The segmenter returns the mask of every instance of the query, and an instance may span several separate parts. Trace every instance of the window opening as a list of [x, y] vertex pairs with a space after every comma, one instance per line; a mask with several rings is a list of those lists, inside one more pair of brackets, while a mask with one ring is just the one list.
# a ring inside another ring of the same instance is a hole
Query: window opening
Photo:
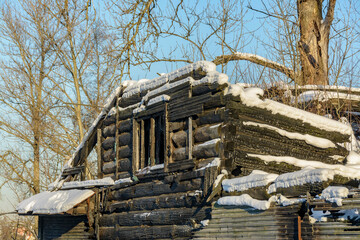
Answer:
[[164, 156], [165, 148], [165, 121], [164, 116], [159, 116], [155, 117], [155, 160], [155, 164], [160, 164], [164, 163], [165, 154]]

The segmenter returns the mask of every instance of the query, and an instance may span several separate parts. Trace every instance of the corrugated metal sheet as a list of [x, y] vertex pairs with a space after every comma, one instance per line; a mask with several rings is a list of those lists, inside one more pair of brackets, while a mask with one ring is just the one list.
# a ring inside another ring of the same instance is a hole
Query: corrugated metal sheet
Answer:
[[352, 198], [344, 199], [341, 206], [337, 206], [334, 204], [328, 203], [323, 200], [318, 200], [310, 202], [310, 207], [312, 211], [321, 211], [328, 214], [325, 215], [328, 221], [323, 221], [314, 223], [313, 226], [314, 236], [316, 236], [316, 239], [360, 239], [360, 221], [359, 217], [351, 218], [346, 219], [345, 221], [340, 219], [343, 215], [340, 211], [347, 210], [360, 210], [360, 200], [359, 196], [355, 196]]
[[89, 233], [88, 221], [86, 216], [70, 216], [52, 215], [47, 216], [39, 216], [39, 236], [41, 240], [58, 239], [80, 239], [78, 240], [87, 239], [92, 239], [93, 235]]
[[[263, 211], [255, 210], [251, 208], [231, 206], [214, 206], [212, 214], [212, 218], [207, 226], [201, 230], [194, 233], [194, 238], [197, 239], [297, 239], [298, 229], [298, 212], [300, 208], [300, 205], [292, 205], [294, 206], [282, 207], [273, 206], [269, 210]], [[304, 236], [305, 237], [311, 236], [311, 230], [305, 227], [306, 225], [301, 225]]]

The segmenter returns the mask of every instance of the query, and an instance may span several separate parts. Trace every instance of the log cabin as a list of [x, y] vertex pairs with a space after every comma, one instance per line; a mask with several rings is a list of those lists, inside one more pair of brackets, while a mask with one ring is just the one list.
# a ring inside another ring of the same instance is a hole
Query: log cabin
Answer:
[[[237, 238], [272, 239], [308, 239], [335, 236], [349, 236], [355, 238], [360, 236], [359, 220], [355, 210], [359, 206], [358, 189], [360, 174], [357, 167], [360, 163], [357, 142], [349, 125], [274, 101], [265, 97], [263, 90], [229, 82], [227, 75], [216, 71], [216, 67], [212, 62], [200, 61], [150, 80], [126, 81], [110, 95], [103, 109], [70, 159], [65, 165], [58, 179], [46, 191], [24, 200], [16, 207], [19, 215], [39, 215], [39, 239], [233, 239]], [[98, 179], [86, 179], [87, 159], [91, 151], [97, 151]], [[340, 216], [350, 217], [340, 222]], [[334, 232], [334, 223], [338, 223]]]

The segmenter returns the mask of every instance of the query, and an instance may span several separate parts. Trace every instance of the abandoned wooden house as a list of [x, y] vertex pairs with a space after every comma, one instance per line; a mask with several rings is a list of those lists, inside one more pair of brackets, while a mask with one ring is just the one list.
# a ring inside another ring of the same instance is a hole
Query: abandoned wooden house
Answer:
[[[103, 110], [63, 170], [57, 181], [48, 190], [21, 202], [16, 209], [20, 215], [39, 215], [39, 239], [216, 239], [283, 239], [360, 238], [359, 218], [360, 198], [358, 192], [360, 158], [352, 129], [349, 125], [317, 115], [265, 98], [261, 89], [244, 87], [240, 84], [229, 84], [227, 75], [217, 72], [214, 63], [201, 61], [151, 80], [135, 82], [129, 81], [123, 83], [109, 98]], [[98, 161], [98, 176], [96, 180], [86, 179], [86, 158], [93, 149], [97, 151]]]

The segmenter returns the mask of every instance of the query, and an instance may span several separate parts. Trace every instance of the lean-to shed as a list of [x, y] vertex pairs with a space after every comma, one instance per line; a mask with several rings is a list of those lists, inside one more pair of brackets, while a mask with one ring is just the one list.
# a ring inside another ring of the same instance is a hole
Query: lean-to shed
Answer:
[[[61, 209], [56, 212], [42, 212], [33, 207], [43, 199], [39, 194], [33, 197], [33, 203], [27, 199], [18, 206], [19, 214], [40, 214], [39, 232], [47, 232], [50, 228], [48, 221], [58, 226], [66, 218], [75, 220], [76, 208], [82, 208], [81, 217], [89, 237], [100, 239], [129, 239], [210, 238], [204, 220], [210, 220], [213, 231], [219, 232], [216, 227], [221, 229], [225, 220], [214, 223], [214, 219], [221, 217], [219, 213], [228, 209], [236, 209], [230, 222], [236, 222], [236, 218], [245, 216], [243, 208], [255, 209], [275, 218], [279, 212], [289, 211], [288, 217], [278, 223], [273, 221], [275, 225], [267, 235], [276, 237], [282, 226], [289, 226], [289, 233], [281, 236], [291, 239], [302, 234], [299, 227], [290, 227], [310, 217], [310, 201], [330, 185], [357, 186], [360, 175], [357, 168], [359, 158], [355, 151], [357, 146], [351, 143], [353, 134], [351, 126], [264, 98], [260, 88], [247, 88], [239, 84], [230, 84], [227, 75], [217, 72], [214, 63], [202, 61], [184, 67], [154, 79], [135, 82], [126, 80], [109, 98], [107, 103], [57, 180], [46, 194], [67, 194], [73, 191], [88, 193], [87, 198], [78, 198], [65, 209], [58, 206], [64, 201], [48, 198], [47, 209]], [[98, 156], [98, 180], [85, 180], [84, 168], [88, 154], [95, 148]], [[293, 207], [283, 208], [284, 196], [297, 199], [287, 201]], [[249, 234], [232, 235], [228, 236], [249, 238]], [[235, 224], [241, 233], [243, 224]], [[333, 198], [347, 198], [344, 194]], [[310, 230], [309, 237], [317, 232]], [[39, 235], [46, 239], [48, 235]]]

